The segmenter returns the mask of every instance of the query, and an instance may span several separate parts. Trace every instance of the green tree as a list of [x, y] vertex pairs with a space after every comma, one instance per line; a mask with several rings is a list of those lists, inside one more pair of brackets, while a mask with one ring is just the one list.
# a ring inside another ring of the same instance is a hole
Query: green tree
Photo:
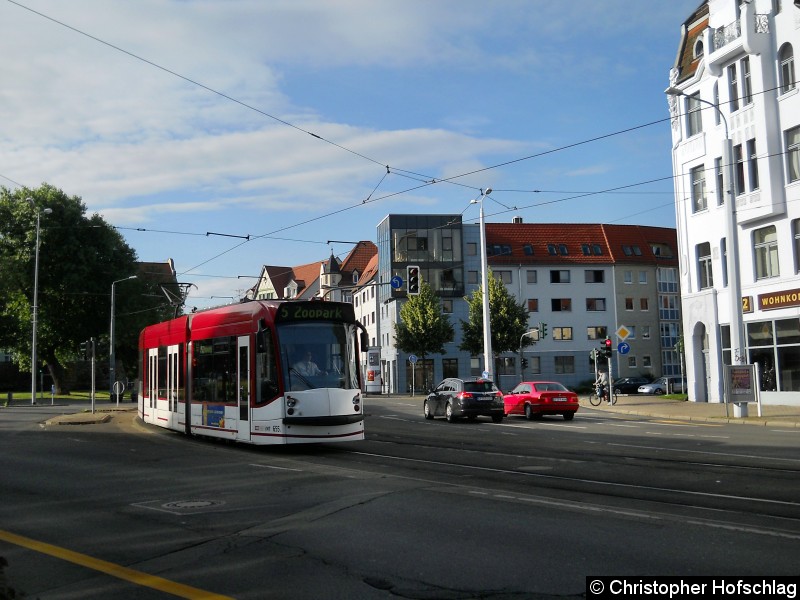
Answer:
[[[37, 323], [37, 356], [46, 366], [59, 393], [69, 393], [64, 384], [64, 364], [76, 357], [81, 342], [91, 337], [107, 338], [110, 326], [110, 298], [112, 282], [137, 273], [136, 252], [126, 244], [119, 233], [98, 215], [86, 216], [86, 208], [79, 196], [70, 197], [47, 183], [34, 190], [20, 189], [12, 191], [0, 186], [0, 347], [10, 350], [20, 368], [30, 369], [36, 228], [37, 214], [41, 213]], [[131, 349], [127, 347], [139, 332], [127, 330], [132, 325], [138, 328], [143, 321], [160, 321], [162, 314], [146, 310], [135, 324], [124, 319], [116, 322], [118, 356], [136, 356], [136, 342]], [[136, 312], [133, 295], [140, 297], [147, 283], [141, 282], [123, 296], [118, 285], [116, 314]], [[97, 356], [100, 366], [108, 363], [108, 353]]]
[[400, 312], [400, 322], [395, 324], [395, 330], [396, 346], [404, 352], [418, 355], [424, 360], [428, 354], [444, 354], [444, 344], [453, 341], [454, 335], [454, 329], [447, 316], [443, 314], [441, 302], [426, 282], [422, 281], [419, 294], [410, 296], [407, 302], [402, 305]]
[[[518, 352], [520, 345], [520, 339], [528, 330], [528, 313], [522, 303], [517, 303], [500, 279], [495, 278], [490, 270], [488, 278], [491, 337], [493, 358], [502, 353], [511, 351]], [[483, 351], [483, 297], [482, 288], [477, 288], [470, 297], [464, 297], [468, 304], [468, 321], [461, 320], [463, 337], [459, 348], [473, 355], [480, 355]], [[533, 343], [529, 336], [522, 339], [522, 346], [527, 346]], [[496, 372], [496, 367], [491, 370]]]

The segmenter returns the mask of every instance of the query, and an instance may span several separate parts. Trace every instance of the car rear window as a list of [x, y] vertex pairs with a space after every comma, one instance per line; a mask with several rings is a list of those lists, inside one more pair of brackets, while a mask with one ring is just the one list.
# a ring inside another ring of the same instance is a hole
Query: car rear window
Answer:
[[464, 391], [474, 393], [486, 393], [494, 391], [494, 387], [492, 381], [480, 381], [476, 382], [464, 382]]

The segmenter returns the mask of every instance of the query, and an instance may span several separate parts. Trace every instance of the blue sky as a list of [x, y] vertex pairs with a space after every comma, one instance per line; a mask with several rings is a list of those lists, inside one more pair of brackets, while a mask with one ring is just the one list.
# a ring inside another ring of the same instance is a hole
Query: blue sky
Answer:
[[663, 93], [677, 52], [681, 25], [700, 0], [491, 0], [173, 0], [0, 0], [0, 123], [0, 185], [37, 187], [44, 181], [78, 197], [120, 231], [142, 261], [175, 260], [180, 281], [195, 283], [187, 305], [203, 308], [242, 294], [264, 264], [297, 265], [347, 253], [351, 246], [328, 240], [375, 240], [376, 224], [389, 213], [463, 213], [464, 222], [478, 221], [478, 207], [469, 203], [487, 186], [495, 190], [484, 205], [488, 221], [506, 222], [518, 214], [527, 222], [592, 222], [674, 226], [668, 105]]

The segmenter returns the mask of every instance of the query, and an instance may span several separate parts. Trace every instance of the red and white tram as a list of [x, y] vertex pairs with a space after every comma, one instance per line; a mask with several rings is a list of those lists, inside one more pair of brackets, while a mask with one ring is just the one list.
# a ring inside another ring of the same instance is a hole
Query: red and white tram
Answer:
[[139, 415], [144, 422], [181, 432], [255, 444], [289, 444], [364, 440], [363, 409], [358, 355], [360, 346], [366, 352], [366, 332], [356, 319], [352, 304], [320, 301], [251, 301], [183, 316], [147, 327], [141, 332], [139, 343], [140, 376]]

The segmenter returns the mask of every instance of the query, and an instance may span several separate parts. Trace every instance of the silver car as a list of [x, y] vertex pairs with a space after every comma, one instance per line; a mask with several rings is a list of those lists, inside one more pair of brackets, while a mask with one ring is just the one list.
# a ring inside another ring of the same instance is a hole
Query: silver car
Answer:
[[657, 379], [653, 382], [642, 385], [638, 388], [638, 394], [650, 394], [661, 395], [669, 393], [683, 393], [683, 383], [681, 377], [669, 377], [665, 376]]

